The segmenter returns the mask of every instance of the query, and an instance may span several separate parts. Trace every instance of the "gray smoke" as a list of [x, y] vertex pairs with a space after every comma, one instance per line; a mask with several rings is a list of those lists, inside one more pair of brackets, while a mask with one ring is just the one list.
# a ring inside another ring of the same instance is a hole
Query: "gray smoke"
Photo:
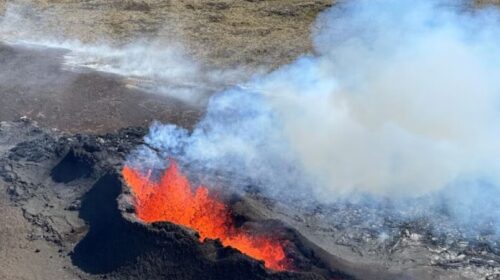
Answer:
[[[402, 212], [417, 213], [411, 209], [424, 209], [431, 216], [433, 209], [441, 209], [458, 222], [470, 225], [476, 223], [499, 225], [500, 149], [500, 63], [499, 19], [497, 10], [470, 10], [465, 2], [452, 5], [448, 1], [362, 0], [342, 3], [323, 13], [315, 25], [315, 55], [302, 57], [292, 64], [212, 97], [205, 118], [191, 131], [171, 125], [154, 124], [146, 140], [148, 146], [160, 151], [157, 161], [173, 156], [191, 170], [226, 174], [239, 179], [233, 185], [255, 184], [274, 197], [304, 196], [325, 203], [368, 196], [377, 199], [388, 198], [407, 210]], [[151, 156], [150, 148], [142, 148], [131, 157], [132, 163], [145, 153]]]

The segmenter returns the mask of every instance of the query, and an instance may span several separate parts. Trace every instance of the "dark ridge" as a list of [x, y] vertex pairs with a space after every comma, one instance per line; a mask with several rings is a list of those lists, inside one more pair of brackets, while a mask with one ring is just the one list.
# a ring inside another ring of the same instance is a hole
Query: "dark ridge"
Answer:
[[75, 152], [72, 148], [62, 160], [52, 169], [51, 174], [52, 179], [57, 182], [67, 183], [76, 179], [88, 177], [91, 174], [93, 165], [90, 159], [86, 156], [80, 153]]

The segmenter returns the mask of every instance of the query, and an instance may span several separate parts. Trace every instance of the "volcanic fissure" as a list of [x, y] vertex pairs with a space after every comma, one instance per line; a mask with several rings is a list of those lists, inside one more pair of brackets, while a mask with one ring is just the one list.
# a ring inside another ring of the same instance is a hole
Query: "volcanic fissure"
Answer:
[[157, 182], [151, 178], [151, 172], [144, 174], [140, 171], [129, 166], [124, 167], [122, 173], [135, 198], [136, 215], [141, 220], [148, 223], [165, 221], [184, 226], [197, 231], [201, 242], [207, 239], [218, 239], [225, 246], [232, 247], [253, 258], [264, 262], [266, 268], [279, 271], [293, 270], [292, 262], [286, 255], [285, 247], [288, 242], [262, 233], [253, 233], [236, 226], [229, 207], [215, 195], [209, 192], [208, 188], [204, 186], [192, 187], [188, 179], [179, 169], [176, 162], [172, 160], [169, 167], [165, 171], [162, 177]]

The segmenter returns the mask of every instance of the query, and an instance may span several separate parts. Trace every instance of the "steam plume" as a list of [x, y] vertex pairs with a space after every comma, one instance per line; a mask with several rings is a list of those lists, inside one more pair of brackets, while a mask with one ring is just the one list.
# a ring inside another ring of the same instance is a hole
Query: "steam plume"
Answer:
[[318, 56], [306, 58], [265, 78], [260, 87], [280, 116], [284, 126], [284, 133], [307, 170], [324, 180], [322, 186], [327, 193], [345, 193], [356, 191], [391, 194], [424, 194], [464, 180], [479, 179], [499, 183], [498, 166], [495, 162], [500, 152], [500, 147], [497, 143], [499, 118], [498, 102], [500, 90], [498, 60], [497, 26], [487, 21], [481, 12], [475, 15], [455, 12], [446, 9], [433, 2], [416, 3], [409, 1], [357, 1], [331, 11], [323, 15], [318, 23], [320, 30], [314, 39]]
[[[301, 57], [295, 62], [249, 83], [214, 96], [209, 103], [207, 115], [192, 132], [170, 125], [154, 124], [146, 140], [149, 146], [160, 150], [161, 157], [174, 156], [194, 169], [216, 170], [246, 178], [272, 195], [295, 194], [314, 194], [314, 199], [325, 202], [362, 195], [393, 198], [398, 202], [420, 196], [419, 205], [446, 206], [450, 213], [465, 222], [478, 219], [499, 224], [496, 199], [500, 185], [499, 144], [500, 50], [498, 14], [496, 10], [469, 10], [465, 2], [453, 5], [446, 1], [387, 1], [349, 1], [335, 6], [318, 17], [314, 38], [315, 55]], [[476, 209], [478, 204], [492, 207]]]

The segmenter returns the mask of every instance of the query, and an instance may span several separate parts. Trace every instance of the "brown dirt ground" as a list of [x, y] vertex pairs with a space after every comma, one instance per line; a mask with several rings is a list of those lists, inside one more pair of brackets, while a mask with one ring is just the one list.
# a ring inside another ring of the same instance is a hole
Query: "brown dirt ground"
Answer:
[[163, 40], [177, 39], [186, 44], [191, 55], [207, 61], [215, 66], [232, 67], [236, 65], [265, 66], [277, 67], [292, 60], [299, 55], [311, 51], [310, 32], [311, 25], [319, 12], [332, 5], [333, 0], [216, 0], [212, 1], [200, 0], [146, 0], [142, 1], [132, 0], [92, 0], [88, 1], [74, 0], [49, 0], [37, 1], [16, 0], [7, 2], [11, 4], [29, 5], [37, 9], [38, 16], [43, 18], [37, 24], [38, 31], [50, 33], [87, 42], [100, 42], [108, 40], [121, 43], [133, 42], [140, 38]]

